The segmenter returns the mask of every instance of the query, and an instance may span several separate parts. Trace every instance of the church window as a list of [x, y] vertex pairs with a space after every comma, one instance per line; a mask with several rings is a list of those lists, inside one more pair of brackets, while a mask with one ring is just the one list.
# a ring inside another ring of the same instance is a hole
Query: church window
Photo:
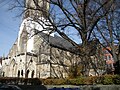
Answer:
[[18, 70], [18, 77], [20, 77], [20, 70]]
[[40, 77], [40, 71], [39, 73], [39, 79]]
[[21, 75], [23, 78], [23, 70], [21, 70]]
[[5, 76], [5, 72], [3, 72], [3, 78]]
[[29, 70], [27, 70], [26, 76], [27, 78], [29, 74]]
[[34, 76], [34, 69], [31, 74], [31, 78], [35, 77]]

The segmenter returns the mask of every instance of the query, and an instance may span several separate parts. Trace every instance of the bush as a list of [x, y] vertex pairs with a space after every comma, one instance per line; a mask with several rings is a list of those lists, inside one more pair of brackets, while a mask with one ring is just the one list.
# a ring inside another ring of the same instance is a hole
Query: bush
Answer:
[[77, 79], [47, 79], [43, 80], [43, 83], [46, 85], [78, 85], [82, 84], [81, 80]]
[[44, 82], [43, 83], [46, 85], [52, 85], [53, 83], [53, 79], [46, 79], [42, 81]]
[[120, 84], [120, 75], [115, 75], [114, 79], [113, 77], [114, 81], [114, 84]]
[[66, 80], [62, 79], [47, 79], [43, 80], [43, 83], [46, 85], [62, 85], [66, 84]]
[[70, 79], [68, 80], [70, 85], [83, 85], [84, 83], [84, 78], [77, 78], [75, 79]]
[[76, 78], [70, 79], [47, 79], [43, 80], [44, 84], [47, 85], [85, 85], [100, 84], [108, 85], [113, 84], [120, 84], [120, 76], [118, 75], [106, 75], [102, 76], [97, 76], [83, 77]]
[[114, 79], [113, 81], [114, 76], [112, 75], [106, 75], [103, 77], [103, 81], [102, 81], [104, 85], [114, 84]]

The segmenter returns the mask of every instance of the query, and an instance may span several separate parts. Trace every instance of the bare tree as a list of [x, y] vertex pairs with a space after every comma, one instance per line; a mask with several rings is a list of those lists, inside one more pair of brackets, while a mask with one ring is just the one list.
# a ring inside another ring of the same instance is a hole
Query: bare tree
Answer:
[[[33, 7], [27, 5], [21, 2], [25, 0], [15, 0], [19, 5], [25, 7], [24, 12], [25, 12], [25, 16], [24, 18], [30, 17], [31, 15], [27, 13], [30, 12], [31, 12], [32, 16], [32, 20], [39, 24], [43, 27], [43, 32], [44, 30], [48, 30], [51, 32], [49, 33], [56, 32], [60, 35], [60, 36], [68, 41], [75, 47], [76, 47], [77, 51], [79, 54], [84, 65], [84, 69], [85, 69], [84, 75], [88, 75], [90, 68], [89, 64], [91, 63], [94, 67], [94, 62], [93, 64], [91, 60], [91, 56], [95, 54], [95, 51], [98, 44], [100, 38], [94, 39], [92, 33], [96, 28], [97, 27], [99, 22], [109, 14], [112, 7], [110, 7], [114, 4], [115, 0], [29, 0], [32, 2], [33, 6]], [[44, 20], [40, 18], [39, 17], [40, 13], [42, 18], [43, 17], [45, 18]], [[45, 23], [45, 19], [50, 23]], [[47, 26], [49, 26], [50, 27], [44, 27]], [[37, 3], [40, 2], [42, 2], [41, 3]], [[96, 70], [95, 70], [96, 72], [98, 71]], [[47, 6], [50, 5], [49, 7]], [[44, 25], [42, 24], [45, 24], [45, 26]], [[42, 5], [40, 4], [42, 3]], [[45, 4], [46, 3], [48, 4]], [[15, 4], [14, 5], [15, 7]], [[25, 5], [22, 5], [23, 4]]]
[[[55, 30], [60, 36], [64, 38], [70, 42], [76, 47], [77, 47], [80, 53], [79, 53], [84, 63], [85, 75], [89, 75], [88, 74], [90, 67], [89, 63], [94, 64], [91, 61], [91, 54], [93, 50], [96, 46], [98, 41], [96, 39], [93, 43], [91, 35], [94, 29], [98, 22], [108, 14], [110, 10], [111, 6], [113, 3], [113, 1], [111, 0], [107, 1], [109, 0], [102, 1], [96, 0], [83, 0], [85, 1], [79, 0], [66, 0], [68, 1], [62, 0], [57, 0], [55, 1], [53, 0], [48, 1], [55, 6], [54, 7], [58, 8], [60, 14], [52, 14], [51, 11], [49, 15], [48, 13], [48, 19], [52, 25], [53, 26], [53, 30]], [[81, 39], [81, 42], [77, 43], [79, 42], [77, 42], [67, 35], [66, 31], [68, 27], [70, 27], [69, 32], [75, 32], [78, 34], [76, 35], [79, 39], [80, 42]], [[91, 45], [90, 42], [90, 41], [92, 41]], [[54, 9], [50, 10], [53, 11], [53, 10]], [[81, 43], [81, 45], [78, 44]], [[105, 8], [106, 10], [103, 9]], [[52, 17], [52, 21], [51, 19]]]
[[[111, 6], [111, 9], [110, 7], [109, 13], [107, 13], [105, 17], [98, 23], [97, 22], [96, 28], [94, 32], [94, 36], [97, 38], [101, 38], [100, 37], [102, 38], [98, 40], [100, 40], [100, 44], [105, 48], [107, 49], [105, 50], [109, 50], [107, 51], [112, 55], [115, 62], [115, 63], [118, 62], [119, 62], [120, 58], [120, 29], [119, 31], [120, 27], [120, 17], [119, 19], [120, 11], [120, 6], [119, 8], [120, 1], [115, 0]], [[115, 68], [116, 70], [114, 71], [118, 70], [119, 65], [120, 67], [120, 62], [117, 67], [116, 69], [116, 65]], [[106, 11], [107, 6], [106, 8], [105, 6], [104, 11]], [[110, 46], [111, 50], [107, 48], [108, 46], [109, 48]]]

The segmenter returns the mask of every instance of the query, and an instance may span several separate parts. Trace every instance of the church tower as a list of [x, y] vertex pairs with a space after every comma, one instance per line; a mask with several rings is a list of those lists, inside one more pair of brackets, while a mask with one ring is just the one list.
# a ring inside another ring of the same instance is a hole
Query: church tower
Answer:
[[[25, 0], [25, 12], [23, 16], [23, 20], [20, 27], [18, 38], [18, 51], [21, 52], [31, 52], [34, 48], [34, 35], [36, 31], [42, 31], [44, 33], [48, 34], [50, 33], [50, 29], [48, 29], [52, 27], [49, 27], [50, 25], [49, 21], [47, 19], [47, 14], [49, 10], [49, 3], [47, 1], [49, 0]], [[54, 36], [53, 32], [51, 35]], [[44, 29], [48, 28], [47, 29], [47, 30]]]

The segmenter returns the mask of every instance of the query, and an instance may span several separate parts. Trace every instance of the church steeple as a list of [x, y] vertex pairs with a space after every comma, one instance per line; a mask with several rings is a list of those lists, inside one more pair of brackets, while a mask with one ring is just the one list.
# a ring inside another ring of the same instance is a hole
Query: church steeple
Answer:
[[25, 11], [24, 18], [28, 18], [29, 17], [33, 18], [40, 17], [44, 17], [45, 18], [49, 9], [49, 3], [46, 2], [49, 0], [25, 0]]
[[[54, 36], [54, 33], [51, 34], [51, 30], [48, 28], [53, 28], [49, 26], [51, 25], [48, 19], [47, 18], [47, 13], [49, 9], [49, 3], [47, 1], [49, 0], [25, 0], [25, 6], [26, 6], [24, 15], [23, 20], [21, 24], [20, 29], [18, 36], [18, 51], [21, 52], [27, 51], [28, 52], [32, 52], [33, 49], [34, 51], [34, 42], [35, 38], [34, 34], [39, 31], [41, 31], [46, 34], [50, 34], [50, 35]], [[25, 50], [23, 47], [24, 44]], [[39, 22], [36, 22], [37, 21]]]

